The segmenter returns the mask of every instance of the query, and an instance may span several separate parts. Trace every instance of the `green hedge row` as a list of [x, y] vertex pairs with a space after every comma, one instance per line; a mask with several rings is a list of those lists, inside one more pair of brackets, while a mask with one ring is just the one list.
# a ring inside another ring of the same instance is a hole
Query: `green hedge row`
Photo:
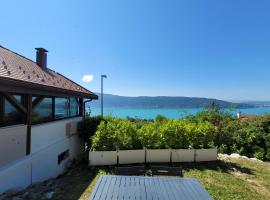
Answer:
[[214, 146], [214, 141], [217, 135], [217, 128], [209, 122], [193, 122], [186, 120], [172, 120], [166, 119], [162, 120], [148, 121], [135, 120], [106, 117], [99, 125], [95, 134], [92, 138], [92, 150], [113, 150], [117, 148], [122, 149], [142, 149], [143, 147], [155, 149], [166, 148], [184, 149], [187, 148], [209, 148]]
[[155, 120], [124, 119], [116, 118], [108, 116], [103, 119], [99, 117], [92, 118], [88, 118], [83, 122], [84, 126], [80, 126], [82, 135], [88, 144], [90, 150], [115, 150], [116, 148], [123, 149], [140, 149], [144, 147], [156, 149], [165, 148], [183, 149], [188, 148], [209, 148], [217, 146], [220, 153], [237, 153], [251, 157], [255, 157], [264, 160], [270, 160], [270, 116], [261, 116], [254, 120], [243, 121], [236, 119], [236, 117], [229, 113], [225, 113], [217, 110], [206, 109], [196, 115], [192, 115], [181, 119], [168, 119], [159, 115]]

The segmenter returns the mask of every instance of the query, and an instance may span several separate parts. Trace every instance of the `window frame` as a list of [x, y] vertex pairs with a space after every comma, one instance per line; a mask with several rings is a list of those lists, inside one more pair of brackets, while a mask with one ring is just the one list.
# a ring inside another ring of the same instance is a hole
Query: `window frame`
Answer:
[[[75, 96], [63, 96], [65, 97], [59, 96], [52, 96], [54, 97], [48, 96], [42, 96], [45, 98], [47, 97], [52, 98], [52, 119], [50, 120], [42, 120], [34, 122], [32, 120], [32, 125], [37, 125], [39, 124], [57, 121], [65, 120], [73, 118], [81, 117], [84, 115], [79, 113], [81, 112], [78, 112], [78, 115], [64, 117], [60, 118], [56, 118], [55, 115], [55, 98], [69, 98], [67, 99], [73, 98], [77, 98], [77, 99], [79, 98]], [[80, 104], [78, 102], [80, 101], [78, 100], [77, 104], [78, 106], [78, 110], [80, 106]], [[69, 105], [69, 110], [70, 108], [70, 103]], [[36, 94], [35, 97], [37, 97]]]
[[[81, 105], [82, 107], [84, 106], [80, 104], [83, 103], [82, 97], [74, 96], [50, 96], [36, 95], [32, 95], [32, 97], [37, 97], [52, 98], [52, 115], [51, 119], [46, 119], [33, 122], [31, 117], [31, 125], [35, 125], [40, 124], [57, 121], [70, 119], [73, 118], [81, 117], [83, 116], [83, 112], [81, 112]], [[27, 124], [26, 117], [27, 113], [23, 113], [14, 106], [13, 103], [8, 100], [5, 96], [5, 95], [0, 92], [0, 128], [17, 125], [25, 125]], [[60, 118], [56, 118], [55, 115], [55, 98], [68, 98], [69, 100], [69, 116]], [[5, 100], [7, 100], [11, 105], [15, 107], [16, 111], [18, 111], [21, 115], [22, 120], [18, 121], [8, 122], [4, 122], [5, 112]], [[75, 98], [77, 103], [78, 109], [77, 115], [73, 115], [71, 116], [70, 108], [71, 108], [70, 100], [71, 98]], [[20, 102], [23, 106], [27, 106], [25, 104], [25, 96], [26, 94], [19, 93], [15, 93], [11, 92], [10, 95], [17, 95], [21, 96], [21, 100]], [[33, 106], [31, 109], [31, 116], [32, 118], [33, 110]]]
[[[23, 119], [24, 115], [26, 115], [23, 113], [14, 106], [12, 102], [10, 102], [1, 92], [0, 95], [0, 128], [5, 127], [17, 125], [23, 125], [25, 124], [25, 120]], [[4, 117], [5, 119], [5, 101], [9, 102], [21, 116], [20, 116], [22, 119], [19, 121], [11, 121], [5, 122]], [[17, 95], [21, 96], [21, 101], [19, 103], [23, 105], [24, 99], [24, 95], [19, 93], [9, 93], [9, 94], [14, 96]]]

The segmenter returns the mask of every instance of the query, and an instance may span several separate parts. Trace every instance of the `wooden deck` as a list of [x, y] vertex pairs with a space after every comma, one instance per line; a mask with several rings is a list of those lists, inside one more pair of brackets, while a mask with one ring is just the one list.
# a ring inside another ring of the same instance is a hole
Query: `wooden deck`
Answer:
[[130, 199], [137, 200], [207, 200], [212, 199], [208, 193], [195, 179], [187, 178], [176, 178], [154, 177], [132, 176], [101, 176], [98, 181], [89, 199], [90, 200], [127, 200], [125, 199], [132, 200]]

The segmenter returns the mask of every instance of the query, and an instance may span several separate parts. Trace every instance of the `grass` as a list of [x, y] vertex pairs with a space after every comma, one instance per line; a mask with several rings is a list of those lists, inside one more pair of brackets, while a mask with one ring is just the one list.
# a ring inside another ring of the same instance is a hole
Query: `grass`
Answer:
[[[207, 190], [214, 199], [223, 200], [228, 199], [263, 200], [270, 199], [270, 163], [262, 163], [246, 160], [241, 160], [231, 159], [226, 161], [220, 161], [205, 163], [198, 163], [182, 164], [183, 168], [183, 176], [196, 178]], [[56, 191], [53, 200], [67, 199], [74, 200], [78, 199], [83, 200], [87, 200], [92, 191], [99, 176], [103, 174], [113, 174], [113, 168], [91, 168], [85, 165], [80, 165], [65, 176], [62, 177], [65, 187], [61, 190]]]

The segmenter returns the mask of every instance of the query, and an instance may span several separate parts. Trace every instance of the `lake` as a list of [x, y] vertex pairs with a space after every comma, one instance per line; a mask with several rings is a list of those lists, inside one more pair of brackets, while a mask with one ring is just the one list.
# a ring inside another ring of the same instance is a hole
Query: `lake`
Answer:
[[[181, 118], [188, 115], [195, 114], [203, 109], [195, 108], [186, 109], [174, 108], [156, 108], [158, 109], [152, 108], [110, 108], [104, 107], [104, 115], [111, 115], [117, 117], [124, 118], [128, 117], [146, 119], [153, 119], [158, 115], [162, 115], [169, 118]], [[264, 108], [254, 108], [236, 109], [230, 110], [232, 109], [225, 109], [225, 111], [228, 111], [235, 115], [239, 112], [243, 114], [258, 114], [256, 115], [270, 114], [270, 107], [266, 107]], [[100, 115], [100, 107], [91, 107], [91, 116]]]

